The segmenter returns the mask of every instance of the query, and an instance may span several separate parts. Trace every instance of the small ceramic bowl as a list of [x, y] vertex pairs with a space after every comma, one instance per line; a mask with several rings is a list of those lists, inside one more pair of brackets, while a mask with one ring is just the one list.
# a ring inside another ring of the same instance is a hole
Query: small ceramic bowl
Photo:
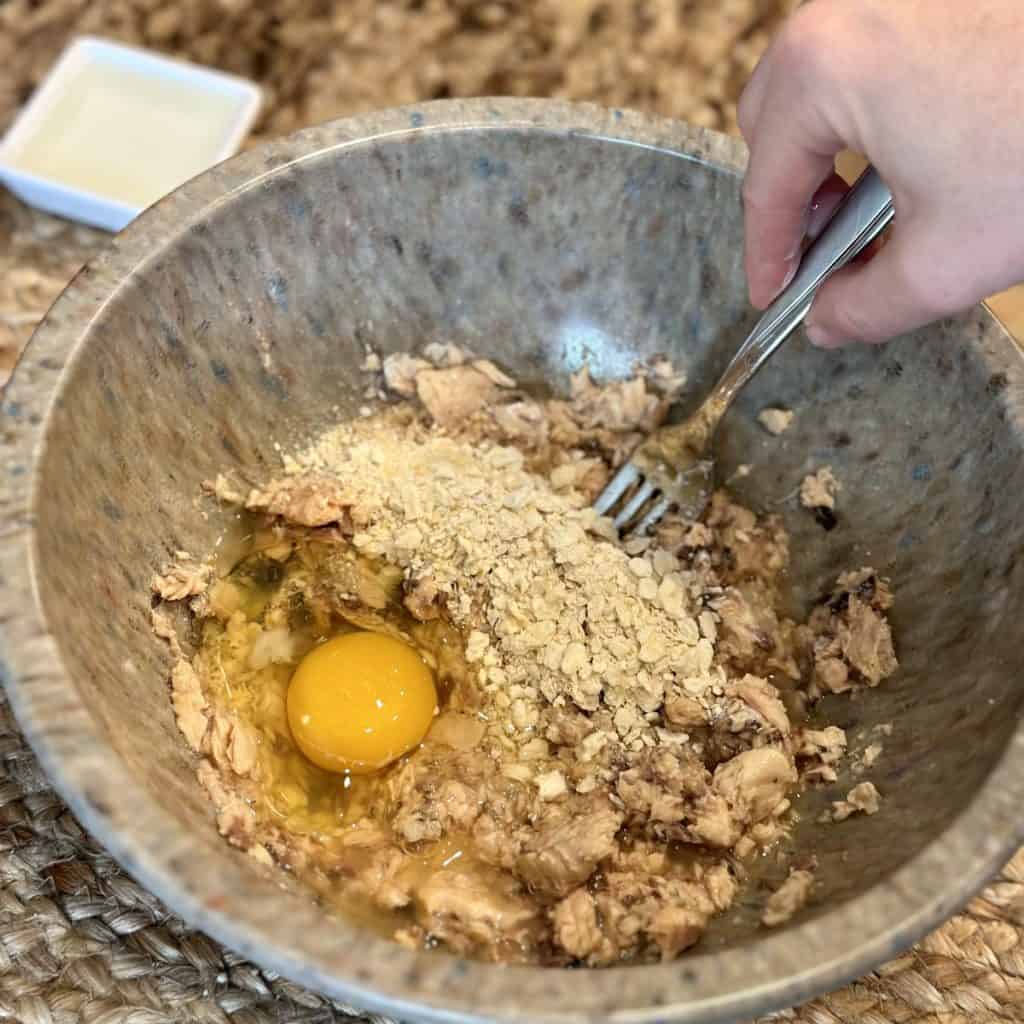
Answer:
[[[1024, 366], [1011, 340], [983, 308], [881, 347], [825, 354], [794, 338], [743, 395], [724, 426], [719, 462], [726, 477], [742, 462], [754, 468], [735, 483], [741, 498], [782, 512], [791, 533], [794, 603], [805, 608], [842, 569], [869, 563], [893, 578], [900, 673], [877, 690], [827, 708], [858, 747], [892, 724], [871, 777], [884, 797], [879, 814], [822, 826], [815, 811], [850, 788], [850, 775], [813, 797], [795, 835], [796, 847], [817, 852], [820, 881], [811, 905], [781, 930], [757, 929], [758, 893], [720, 921], [692, 955], [664, 965], [590, 971], [490, 966], [436, 953], [413, 953], [327, 915], [302, 891], [232, 849], [219, 837], [167, 702], [168, 652], [150, 631], [149, 576], [173, 551], [208, 552], [223, 523], [195, 500], [203, 481], [235, 466], [256, 477], [274, 473], [280, 454], [363, 405], [361, 366], [368, 343], [385, 355], [441, 338], [474, 349], [519, 377], [559, 390], [585, 361], [599, 378], [628, 374], [635, 360], [666, 352], [690, 374], [684, 406], [699, 400], [751, 321], [741, 269], [741, 145], [723, 137], [651, 117], [536, 100], [438, 103], [325, 125], [245, 154], [191, 182], [138, 219], [62, 294], [31, 343], [5, 396], [0, 458], [0, 634], [6, 690], [28, 736], [70, 807], [125, 866], [187, 920], [260, 963], [347, 1002], [410, 1020], [733, 1022], [844, 984], [910, 944], [962, 905], [1022, 840], [1024, 789], [1020, 624], [1024, 616]], [[838, 528], [825, 532], [792, 498], [803, 474], [828, 463], [842, 482]], [[795, 424], [777, 439], [755, 424], [766, 404], [795, 408]]]
[[187, 180], [235, 153], [248, 133], [261, 105], [261, 89], [245, 79], [107, 40], [81, 36], [68, 46], [0, 143], [0, 181], [25, 202], [52, 213], [111, 231], [121, 230], [145, 208]]

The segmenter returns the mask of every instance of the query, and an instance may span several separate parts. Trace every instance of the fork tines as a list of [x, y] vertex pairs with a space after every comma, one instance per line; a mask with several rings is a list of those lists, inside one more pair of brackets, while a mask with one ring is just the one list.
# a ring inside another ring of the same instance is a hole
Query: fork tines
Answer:
[[639, 467], [628, 460], [611, 479], [594, 503], [594, 508], [599, 514], [611, 517], [615, 528], [621, 533], [628, 531], [639, 534], [645, 533], [664, 516], [671, 503], [654, 483], [644, 477]]

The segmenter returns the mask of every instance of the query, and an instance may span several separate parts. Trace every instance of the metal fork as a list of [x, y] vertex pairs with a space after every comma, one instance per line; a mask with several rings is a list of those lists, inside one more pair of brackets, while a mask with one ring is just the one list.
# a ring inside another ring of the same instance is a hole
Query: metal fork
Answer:
[[794, 279], [766, 310], [697, 411], [682, 423], [659, 428], [639, 446], [608, 483], [593, 505], [598, 513], [611, 516], [620, 533], [647, 533], [672, 508], [677, 508], [685, 518], [695, 520], [701, 515], [712, 493], [714, 473], [712, 446], [718, 425], [738, 393], [803, 320], [821, 284], [855, 257], [890, 224], [894, 213], [891, 193], [873, 168], [868, 168], [858, 179], [819, 235], [808, 245]]

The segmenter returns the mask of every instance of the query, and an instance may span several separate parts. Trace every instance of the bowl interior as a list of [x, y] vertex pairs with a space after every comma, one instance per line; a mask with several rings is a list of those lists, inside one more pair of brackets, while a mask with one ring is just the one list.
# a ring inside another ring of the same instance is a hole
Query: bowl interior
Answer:
[[[708, 157], [704, 135], [641, 145], [607, 133], [504, 122], [419, 130], [414, 115], [410, 129], [320, 150], [307, 139], [301, 161], [244, 159], [248, 183], [172, 230], [156, 215], [121, 243], [144, 258], [98, 307], [60, 380], [35, 472], [34, 584], [65, 673], [98, 732], [100, 746], [144, 791], [170, 843], [203, 863], [206, 881], [189, 871], [192, 896], [208, 904], [219, 887], [226, 916], [256, 907], [284, 952], [317, 967], [321, 983], [368, 985], [418, 995], [446, 957], [417, 958], [361, 937], [318, 911], [220, 840], [173, 720], [167, 693], [168, 652], [150, 631], [149, 576], [178, 550], [205, 556], [224, 527], [222, 515], [197, 499], [202, 482], [232, 468], [256, 481], [276, 472], [281, 454], [364, 406], [362, 365], [368, 345], [383, 355], [440, 340], [464, 345], [538, 387], [559, 391], [585, 362], [600, 379], [627, 375], [636, 361], [664, 352], [689, 373], [684, 406], [700, 400], [750, 321], [742, 272], [739, 156], [726, 145]], [[826, 354], [793, 339], [740, 398], [723, 431], [719, 460], [723, 480], [745, 462], [754, 468], [734, 485], [742, 498], [782, 513], [792, 535], [793, 610], [801, 613], [841, 570], [870, 564], [892, 578], [896, 598], [894, 622], [902, 670], [878, 691], [832, 700], [826, 715], [847, 729], [856, 750], [880, 723], [893, 724], [871, 778], [884, 796], [880, 813], [831, 827], [814, 821], [826, 802], [846, 794], [851, 777], [807, 799], [794, 843], [819, 857], [817, 898], [772, 944], [807, 942], [807, 926], [881, 885], [952, 827], [1005, 754], [1022, 700], [1016, 627], [1024, 611], [1023, 518], [1004, 494], [1024, 493], [1024, 458], [1010, 398], [1023, 384], [1017, 354], [987, 313], [976, 311], [881, 348]], [[644, 993], [728, 994], [729, 970], [710, 976], [718, 949], [743, 955], [765, 940], [751, 926], [761, 902], [752, 898], [717, 924], [699, 954]], [[841, 480], [838, 528], [826, 532], [794, 499], [802, 475], [827, 463]], [[771, 403], [798, 413], [788, 433], [772, 439], [757, 426], [756, 413]], [[864, 910], [859, 943], [894, 927], [881, 904]], [[118, 795], [96, 784], [94, 806], [117, 818]], [[248, 926], [254, 955], [267, 954], [258, 927]], [[378, 959], [361, 977], [357, 964], [371, 948]]]

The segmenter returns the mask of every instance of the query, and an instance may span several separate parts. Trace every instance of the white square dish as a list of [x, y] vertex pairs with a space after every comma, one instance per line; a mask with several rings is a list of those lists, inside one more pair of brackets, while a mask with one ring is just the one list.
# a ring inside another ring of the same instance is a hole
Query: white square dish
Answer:
[[112, 231], [120, 230], [141, 211], [184, 182], [236, 152], [251, 127], [261, 104], [261, 89], [244, 79], [97, 38], [81, 37], [71, 43], [18, 116], [0, 146], [0, 181], [22, 200], [43, 210]]

